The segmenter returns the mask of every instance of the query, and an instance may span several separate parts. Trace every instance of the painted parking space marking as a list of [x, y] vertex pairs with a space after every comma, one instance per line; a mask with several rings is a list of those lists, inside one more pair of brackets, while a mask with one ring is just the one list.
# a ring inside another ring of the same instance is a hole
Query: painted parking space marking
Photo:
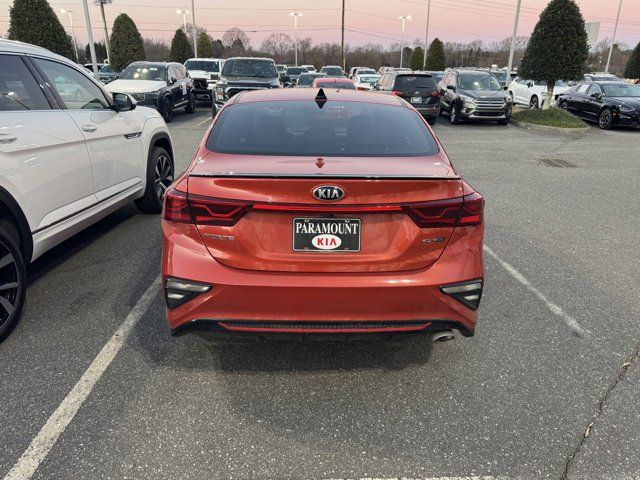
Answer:
[[368, 476], [366, 477], [347, 477], [324, 479], [327, 480], [518, 480], [514, 477], [500, 476], [451, 476], [429, 477], [407, 477], [403, 476], [399, 477], [386, 477]]
[[550, 300], [539, 290], [528, 281], [515, 267], [503, 260], [491, 249], [485, 245], [483, 247], [484, 251], [495, 260], [514, 278], [540, 299], [552, 313], [560, 318], [569, 328], [582, 337], [588, 336], [590, 332], [581, 326], [578, 321], [568, 314], [559, 306]]
[[30, 479], [47, 456], [61, 435], [73, 419], [103, 374], [125, 343], [132, 330], [149, 308], [160, 292], [160, 275], [152, 283], [93, 361], [73, 388], [60, 404], [31, 442], [28, 447], [4, 478], [4, 480], [23, 480]]

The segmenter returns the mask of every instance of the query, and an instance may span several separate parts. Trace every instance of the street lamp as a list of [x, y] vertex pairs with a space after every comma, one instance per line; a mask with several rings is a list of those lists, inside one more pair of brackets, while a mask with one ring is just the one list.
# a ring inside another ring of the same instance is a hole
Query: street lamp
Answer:
[[105, 16], [104, 7], [105, 4], [111, 4], [113, 0], [94, 0], [94, 4], [99, 5], [100, 7], [101, 14], [103, 25], [106, 52], [107, 54], [107, 62], [109, 62], [110, 56], [110, 44], [108, 30]]
[[429, 45], [428, 36], [429, 38], [429, 24], [430, 20], [431, 4], [431, 0], [428, 0], [427, 13], [426, 22], [425, 43], [424, 52], [423, 67], [424, 69], [427, 61], [427, 53]]
[[188, 10], [182, 10], [178, 8], [176, 11], [177, 16], [178, 15], [182, 15], [183, 19], [183, 24], [185, 32], [186, 33], [188, 32], [187, 27], [186, 19], [186, 15], [192, 13]]
[[403, 64], [404, 41], [405, 27], [405, 23], [407, 20], [411, 20], [412, 17], [410, 15], [406, 15], [404, 16], [400, 16], [399, 19], [401, 20], [402, 24], [402, 33], [401, 42], [400, 63], [400, 68], [402, 68]]
[[295, 66], [298, 66], [298, 35], [297, 31], [298, 25], [298, 17], [299, 17], [303, 16], [301, 12], [297, 11], [295, 12], [290, 12], [290, 17], [291, 15], [294, 19], [294, 28], [295, 48], [294, 52], [295, 60]]
[[510, 51], [507, 69], [508, 71], [507, 73], [508, 77], [506, 78], [510, 79], [511, 72], [513, 68], [513, 62], [515, 50], [515, 45], [517, 37], [518, 24], [521, 7], [521, 0], [517, 0], [515, 17], [514, 20], [514, 24], [511, 42]]
[[73, 11], [66, 10], [61, 8], [60, 13], [68, 15], [70, 26], [71, 33], [73, 44], [74, 53], [75, 53], [76, 62], [79, 63], [79, 61], [75, 36], [73, 26], [73, 19], [72, 15]]
[[[181, 10], [179, 7], [176, 11], [176, 15], [182, 15], [183, 19], [183, 23], [185, 34], [188, 34], [186, 19], [186, 14], [192, 14], [192, 26], [193, 46], [194, 56], [198, 58], [196, 31], [195, 21], [194, 8], [193, 7], [191, 11], [187, 10]], [[192, 6], [195, 7], [194, 0], [192, 0]]]
[[616, 20], [614, 28], [613, 37], [611, 41], [611, 44], [609, 52], [608, 57], [607, 63], [605, 69], [605, 74], [608, 74], [612, 56], [615, 39], [617, 34], [617, 30], [620, 16], [622, 5], [622, 0], [619, 0], [619, 4], [618, 9]]

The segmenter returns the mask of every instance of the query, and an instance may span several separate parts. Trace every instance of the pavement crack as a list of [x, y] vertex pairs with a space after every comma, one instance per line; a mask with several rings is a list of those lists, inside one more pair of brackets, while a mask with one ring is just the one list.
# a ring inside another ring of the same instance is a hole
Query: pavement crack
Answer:
[[581, 451], [587, 440], [593, 431], [594, 426], [603, 412], [607, 402], [622, 379], [625, 377], [626, 373], [633, 363], [638, 361], [640, 354], [640, 340], [636, 345], [633, 351], [622, 363], [618, 368], [617, 374], [612, 383], [604, 391], [598, 403], [596, 411], [591, 420], [586, 426], [580, 439], [573, 451], [567, 458], [560, 480], [567, 480], [572, 464], [576, 457]]

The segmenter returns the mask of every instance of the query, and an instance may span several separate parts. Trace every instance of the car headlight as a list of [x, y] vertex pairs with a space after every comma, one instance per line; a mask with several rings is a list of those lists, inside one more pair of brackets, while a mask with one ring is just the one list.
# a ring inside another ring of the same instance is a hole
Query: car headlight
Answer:
[[161, 91], [162, 90], [157, 90], [157, 91], [145, 93], [145, 97], [150, 99], [154, 99], [158, 97], [160, 95]]
[[625, 104], [620, 104], [619, 107], [620, 111], [625, 112], [632, 112], [636, 110], [636, 109], [630, 106]]
[[505, 103], [509, 104], [512, 103], [513, 100], [511, 96], [506, 96], [505, 99]]
[[475, 99], [471, 97], [463, 95], [460, 95], [459, 97], [462, 102], [475, 106]]

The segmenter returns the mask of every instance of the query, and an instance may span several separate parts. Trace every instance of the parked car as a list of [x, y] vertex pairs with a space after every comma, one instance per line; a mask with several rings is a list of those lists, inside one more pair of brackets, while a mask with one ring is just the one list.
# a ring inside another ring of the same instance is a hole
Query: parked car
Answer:
[[116, 71], [112, 69], [110, 65], [105, 65], [100, 68], [99, 73], [99, 79], [104, 85], [118, 79], [121, 72]]
[[600, 81], [596, 82], [584, 82], [559, 95], [557, 99], [558, 106], [587, 121], [597, 123], [601, 129], [610, 129], [617, 126], [640, 126], [640, 85], [634, 85], [613, 81]]
[[[538, 108], [543, 106], [547, 95], [547, 83], [544, 81], [538, 82], [528, 79], [517, 77], [514, 81], [509, 84], [508, 93], [512, 97], [513, 104], [520, 105], [525, 105], [532, 109]], [[552, 98], [555, 99], [560, 94], [564, 92], [570, 88], [568, 84], [561, 80], [557, 80], [555, 84]], [[551, 104], [555, 103], [554, 99]]]
[[184, 65], [188, 72], [188, 76], [193, 79], [193, 90], [197, 100], [205, 100], [212, 101], [213, 97], [213, 91], [220, 75], [220, 71], [224, 63], [224, 59], [204, 58], [192, 58], [186, 61]]
[[620, 78], [610, 74], [599, 73], [593, 73], [589, 74], [584, 74], [584, 81], [607, 81], [626, 82]]
[[308, 72], [312, 72], [313, 73], [317, 72], [317, 71], [314, 65], [312, 65], [306, 64], [308, 65], [302, 65], [302, 67], [307, 69]]
[[325, 74], [329, 77], [345, 77], [345, 74], [341, 66], [329, 65], [321, 68], [320, 73], [324, 73]]
[[351, 90], [355, 90], [354, 82], [350, 79], [344, 77], [340, 78], [330, 77], [326, 77], [324, 78], [316, 78], [313, 83], [313, 87], [321, 88], [344, 89]]
[[175, 111], [183, 107], [188, 114], [196, 113], [196, 101], [192, 79], [187, 76], [187, 71], [182, 64], [173, 62], [169, 63], [140, 61], [132, 63], [124, 69], [118, 80], [113, 81], [106, 86], [107, 90], [113, 93], [128, 93], [141, 105], [157, 108], [167, 123], [171, 122]]
[[304, 73], [308, 73], [310, 71], [305, 67], [288, 67], [286, 73], [290, 86], [295, 86], [297, 82], [300, 75]]
[[430, 74], [436, 83], [439, 83], [442, 79], [445, 73], [444, 71], [426, 71], [424, 72]]
[[491, 69], [489, 72], [497, 79], [502, 87], [504, 87], [508, 86], [511, 81], [509, 73], [507, 69]]
[[[386, 66], [380, 68], [377, 73], [381, 75], [382, 75], [389, 72], [404, 72], [408, 73], [412, 72], [412, 69], [408, 68], [392, 67]], [[368, 71], [364, 73], [373, 73], [375, 72], [370, 72]]]
[[348, 78], [354, 79], [353, 78], [354, 76], [360, 74], [374, 74], [378, 73], [373, 69], [368, 67], [352, 67], [349, 72]]
[[396, 97], [367, 92], [305, 89], [279, 89], [247, 93], [231, 99], [214, 120], [185, 174], [167, 192], [162, 222], [163, 240], [162, 270], [168, 325], [174, 335], [201, 330], [214, 334], [330, 334], [431, 334], [433, 339], [451, 339], [455, 328], [467, 337], [474, 334], [483, 284], [483, 197], [462, 179], [422, 117], [407, 103]]
[[427, 120], [432, 125], [436, 123], [440, 112], [440, 93], [437, 84], [430, 74], [414, 72], [389, 71], [382, 76], [374, 88], [377, 91], [384, 94], [397, 96], [405, 100], [420, 112]]
[[314, 85], [314, 80], [321, 78], [328, 78], [326, 74], [322, 73], [315, 73], [307, 72], [300, 75], [296, 84], [296, 88], [310, 88]]
[[278, 73], [281, 77], [285, 75], [287, 70], [287, 65], [283, 64], [276, 64], [276, 69]]
[[362, 90], [366, 91], [373, 90], [375, 85], [379, 82], [381, 76], [377, 74], [359, 74], [354, 76], [353, 81], [355, 86], [357, 90]]
[[463, 120], [486, 121], [497, 121], [498, 124], [505, 125], [509, 123], [512, 110], [512, 102], [511, 98], [493, 75], [486, 71], [458, 69], [453, 69], [446, 72], [439, 85], [441, 109], [449, 114], [450, 124], [457, 124]]
[[235, 57], [226, 60], [222, 70], [220, 78], [215, 89], [215, 101], [212, 105], [212, 116], [215, 116], [217, 109], [222, 107], [231, 98], [240, 92], [254, 90], [277, 88], [281, 88], [281, 82], [273, 60], [267, 58]]
[[154, 110], [136, 106], [136, 101], [124, 93], [110, 93], [83, 68], [63, 57], [36, 46], [0, 39], [0, 341], [6, 337], [19, 320], [27, 291], [26, 266], [55, 246], [129, 202], [134, 201], [143, 212], [160, 213], [165, 189], [172, 183], [174, 174], [173, 151], [170, 134], [161, 116]]

